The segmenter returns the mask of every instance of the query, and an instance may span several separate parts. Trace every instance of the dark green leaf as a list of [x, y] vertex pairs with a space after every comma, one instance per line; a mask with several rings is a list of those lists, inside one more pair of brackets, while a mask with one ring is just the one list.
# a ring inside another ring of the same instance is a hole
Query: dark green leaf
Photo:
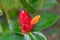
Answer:
[[13, 8], [14, 9], [9, 10], [9, 15], [12, 20], [15, 16], [16, 18], [17, 13], [18, 15], [18, 10]]
[[35, 8], [30, 4], [25, 1], [27, 0], [20, 0], [20, 3], [23, 5], [24, 9], [31, 13], [34, 13], [35, 12]]
[[27, 0], [29, 1], [29, 5], [30, 3], [36, 10], [38, 7], [38, 3], [37, 5], [38, 1], [39, 0]]
[[7, 30], [5, 33], [1, 34], [0, 35], [0, 40], [47, 40], [43, 34], [38, 32], [31, 33], [22, 35], [20, 33], [19, 35], [14, 33], [11, 33]]
[[43, 7], [43, 9], [47, 9], [57, 5], [57, 1], [55, 0], [30, 0], [29, 3], [32, 4], [35, 9], [40, 9], [40, 11]]
[[7, 30], [9, 30], [9, 26], [6, 19], [5, 18], [1, 24], [2, 28], [4, 32]]
[[29, 0], [30, 3], [35, 3], [39, 0]]
[[21, 32], [20, 27], [18, 23], [18, 18], [17, 17], [13, 19], [12, 20], [11, 24], [12, 22], [12, 30], [15, 32], [20, 32], [20, 30]]
[[7, 30], [18, 33], [19, 31], [20, 33], [20, 27], [18, 23], [18, 18], [16, 16], [14, 19], [13, 18], [9, 24], [8, 24], [6, 19], [5, 18], [1, 24], [2, 24], [2, 30], [5, 32]]
[[23, 40], [25, 38], [21, 35], [19, 35], [11, 33], [5, 33], [1, 35], [0, 36], [0, 40]]

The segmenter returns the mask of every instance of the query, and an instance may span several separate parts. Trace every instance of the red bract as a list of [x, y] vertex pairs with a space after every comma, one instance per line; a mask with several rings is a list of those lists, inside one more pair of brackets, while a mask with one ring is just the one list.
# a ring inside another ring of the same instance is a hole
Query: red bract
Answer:
[[32, 25], [30, 25], [31, 19], [31, 17], [26, 10], [22, 10], [19, 15], [19, 24], [21, 28], [22, 33], [26, 33], [31, 31], [32, 30], [34, 26]]

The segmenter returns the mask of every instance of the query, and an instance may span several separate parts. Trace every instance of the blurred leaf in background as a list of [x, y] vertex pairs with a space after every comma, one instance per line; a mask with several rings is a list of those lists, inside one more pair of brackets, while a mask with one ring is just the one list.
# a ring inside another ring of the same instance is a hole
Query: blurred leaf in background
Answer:
[[44, 8], [47, 9], [48, 9], [57, 5], [57, 1], [55, 0], [47, 0]]
[[3, 14], [2, 10], [0, 8], [0, 16], [4, 15]]
[[19, 2], [19, 0], [1, 0], [1, 3], [7, 8], [20, 8], [21, 7], [22, 8]]

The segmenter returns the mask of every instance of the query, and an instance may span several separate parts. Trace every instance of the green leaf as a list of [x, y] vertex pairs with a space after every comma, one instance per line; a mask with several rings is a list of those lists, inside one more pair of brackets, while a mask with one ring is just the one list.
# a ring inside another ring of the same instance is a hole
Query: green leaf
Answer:
[[29, 35], [31, 38], [31, 40], [37, 40], [37, 38], [33, 33], [29, 33]]
[[23, 36], [19, 34], [19, 35], [12, 33], [5, 33], [1, 35], [0, 36], [0, 40], [23, 40], [24, 38], [24, 36]]
[[43, 9], [47, 9], [57, 5], [57, 1], [55, 0], [30, 0], [29, 3], [32, 4], [35, 9], [41, 9], [39, 10]]
[[32, 32], [34, 33], [29, 33], [24, 35], [25, 40], [47, 40], [45, 36], [41, 33], [37, 32]]
[[24, 9], [31, 13], [35, 13], [37, 10], [38, 9], [42, 10], [42, 8], [43, 8], [46, 1], [44, 0], [32, 0], [34, 1], [28, 0], [28, 3], [27, 0], [20, 0], [20, 2], [23, 6]]
[[15, 33], [21, 32], [20, 27], [20, 25], [18, 23], [18, 18], [16, 16], [15, 18], [11, 20], [11, 26], [12, 24], [11, 28], [12, 26], [12, 31], [17, 32]]
[[30, 3], [35, 3], [39, 0], [29, 0]]
[[0, 8], [0, 16], [4, 15], [3, 14], [2, 10]]
[[33, 27], [36, 27], [32, 30], [38, 31], [42, 30], [46, 28], [50, 27], [57, 21], [58, 17], [57, 15], [51, 12], [42, 12], [40, 13], [41, 19], [40, 17], [41, 20]]
[[4, 33], [6, 30], [10, 30], [9, 31], [17, 33], [20, 32], [20, 27], [18, 23], [18, 18], [16, 17], [14, 18], [13, 18], [9, 24], [8, 24], [6, 19], [4, 19], [0, 26], [2, 26], [2, 29]]
[[42, 10], [40, 9], [47, 9], [57, 5], [57, 1], [55, 0], [29, 0], [29, 3], [33, 5], [34, 8]]
[[38, 9], [42, 10], [45, 5], [47, 0], [29, 0], [29, 4], [30, 4], [37, 10]]
[[13, 19], [16, 15], [17, 17], [18, 11], [18, 10], [13, 8], [10, 10], [8, 11], [10, 12], [8, 12], [11, 19]]
[[43, 34], [38, 32], [31, 33], [25, 34], [24, 35], [20, 34], [12, 33], [7, 30], [5, 33], [1, 34], [0, 35], [0, 40], [47, 40]]
[[42, 33], [38, 32], [34, 32], [33, 34], [35, 35], [38, 40], [48, 40], [46, 38]]
[[31, 40], [30, 36], [28, 34], [24, 34], [24, 39], [27, 40]]
[[45, 5], [47, 0], [38, 0], [37, 6], [38, 4], [38, 9], [42, 10], [43, 9]]
[[57, 1], [55, 0], [47, 0], [45, 5], [44, 8], [47, 9], [53, 7], [57, 5]]
[[30, 4], [25, 1], [27, 0], [20, 0], [20, 2], [23, 6], [24, 9], [31, 13], [34, 13], [35, 11], [34, 7]]
[[57, 1], [55, 0], [20, 0], [20, 2], [26, 10], [30, 12], [31, 13], [36, 13], [34, 12], [38, 9], [40, 10], [44, 9], [48, 9], [57, 5]]
[[0, 24], [0, 33], [3, 33], [3, 31], [1, 23]]
[[5, 18], [1, 24], [3, 31], [4, 32], [7, 30], [9, 30], [9, 26], [6, 19]]
[[[14, 9], [8, 10], [9, 15], [11, 19], [9, 20], [12, 22], [8, 23], [5, 15], [3, 20], [2, 18], [3, 22], [0, 24], [2, 24], [2, 28], [4, 32], [7, 30], [11, 30], [15, 32], [20, 32], [20, 27], [18, 23], [18, 17], [16, 17], [18, 13], [18, 10], [13, 8]], [[4, 11], [4, 10], [3, 9], [3, 11]]]
[[29, 1], [29, 5], [30, 3], [36, 10], [38, 7], [38, 3], [37, 5], [38, 0], [27, 0]]
[[1, 4], [2, 4], [7, 8], [17, 8], [21, 7], [22, 8], [21, 4], [20, 6], [19, 0], [15, 1], [17, 0], [1, 0]]

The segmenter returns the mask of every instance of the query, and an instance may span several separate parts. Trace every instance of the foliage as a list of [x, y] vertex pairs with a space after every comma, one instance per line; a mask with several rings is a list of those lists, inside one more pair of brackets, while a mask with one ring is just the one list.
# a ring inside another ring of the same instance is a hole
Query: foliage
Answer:
[[[3, 14], [8, 12], [8, 16], [11, 17], [9, 18], [10, 23], [8, 21], [6, 14], [5, 14], [5, 20], [3, 20], [3, 22], [0, 23], [0, 28], [2, 29], [0, 31], [2, 31], [2, 33], [0, 32], [1, 33], [0, 35], [0, 40], [47, 40], [45, 36], [41, 32], [38, 32], [46, 28], [51, 27], [57, 20], [58, 19], [58, 16], [55, 13], [49, 11], [47, 11], [46, 12], [41, 9], [48, 9], [58, 4], [57, 3], [56, 0], [1, 0], [0, 2], [4, 7], [3, 9], [1, 8], [1, 10], [4, 10]], [[23, 35], [21, 34], [20, 27], [18, 23], [18, 15], [20, 11], [20, 9], [24, 9], [27, 10], [32, 17], [38, 14], [41, 16], [41, 20], [39, 20], [39, 22], [34, 26], [34, 29], [32, 30], [32, 32]], [[8, 10], [9, 8], [11, 8], [11, 10]], [[7, 9], [8, 11], [6, 12]], [[4, 9], [5, 7], [6, 9]], [[38, 13], [37, 11], [39, 11]], [[40, 9], [38, 10], [38, 9]], [[51, 2], [50, 2], [51, 1]]]

